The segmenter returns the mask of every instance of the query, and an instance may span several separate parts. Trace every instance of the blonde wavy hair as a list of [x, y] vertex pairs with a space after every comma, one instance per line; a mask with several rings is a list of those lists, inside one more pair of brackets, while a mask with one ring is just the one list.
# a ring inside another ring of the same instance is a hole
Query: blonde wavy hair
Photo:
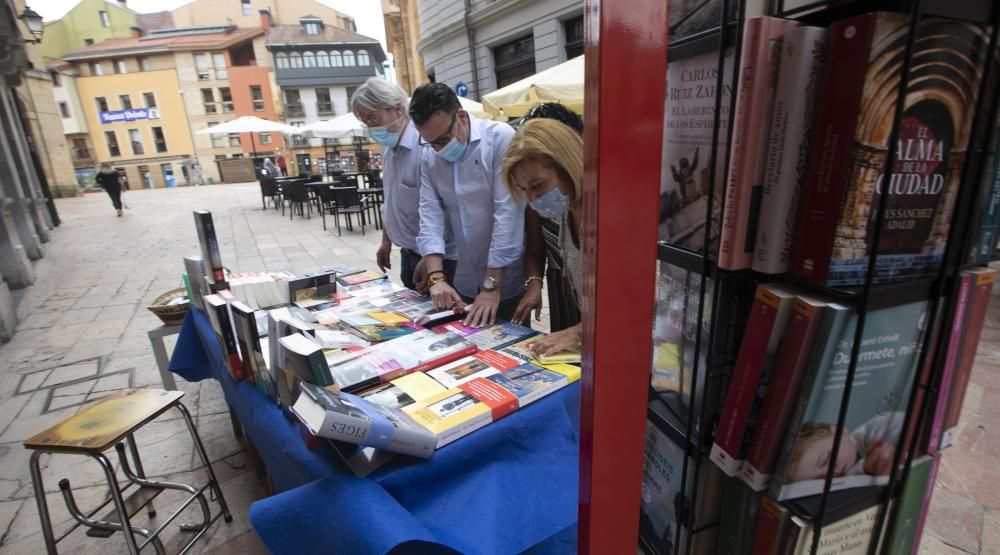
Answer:
[[550, 119], [539, 118], [527, 121], [517, 131], [508, 148], [503, 161], [502, 175], [510, 195], [516, 200], [520, 200], [523, 194], [514, 184], [513, 169], [523, 161], [532, 161], [554, 170], [572, 184], [573, 196], [571, 200], [575, 202], [582, 198], [583, 156], [583, 139], [577, 132], [563, 123]]

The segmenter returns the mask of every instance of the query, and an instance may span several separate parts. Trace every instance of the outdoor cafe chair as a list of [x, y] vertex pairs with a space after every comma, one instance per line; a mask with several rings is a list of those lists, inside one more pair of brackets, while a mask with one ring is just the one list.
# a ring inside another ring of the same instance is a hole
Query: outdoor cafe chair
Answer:
[[333, 193], [334, 200], [332, 212], [338, 229], [338, 236], [341, 235], [340, 215], [344, 214], [346, 218], [348, 231], [353, 231], [351, 216], [357, 215], [361, 226], [362, 234], [365, 234], [366, 217], [365, 212], [366, 208], [356, 187], [331, 187], [330, 189]]
[[290, 211], [290, 220], [293, 218], [297, 207], [300, 215], [309, 219], [312, 209], [312, 203], [304, 181], [297, 181], [286, 184], [287, 190], [285, 198], [288, 202]]

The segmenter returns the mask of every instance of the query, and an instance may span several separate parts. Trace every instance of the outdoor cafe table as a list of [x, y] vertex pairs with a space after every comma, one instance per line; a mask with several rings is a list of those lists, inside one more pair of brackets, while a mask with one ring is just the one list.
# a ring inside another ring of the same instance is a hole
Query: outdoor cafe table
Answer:
[[169, 368], [189, 382], [213, 378], [221, 385], [226, 401], [268, 469], [277, 495], [252, 503], [249, 520], [272, 553], [384, 553], [388, 552], [461, 553], [574, 553], [576, 534], [580, 387], [577, 382], [438, 450], [428, 461], [400, 455], [366, 478], [358, 478], [337, 463], [328, 445], [308, 450], [296, 427], [273, 402], [245, 381], [235, 382], [224, 367], [219, 346], [206, 314], [192, 306], [186, 313]]

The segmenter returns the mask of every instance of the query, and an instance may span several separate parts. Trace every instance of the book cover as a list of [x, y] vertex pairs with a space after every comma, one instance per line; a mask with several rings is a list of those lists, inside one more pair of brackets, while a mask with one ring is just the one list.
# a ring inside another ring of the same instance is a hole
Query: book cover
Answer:
[[397, 408], [402, 408], [409, 405], [445, 391], [448, 389], [427, 374], [419, 372], [397, 378], [387, 383], [380, 384], [357, 394], [370, 402]]
[[768, 376], [773, 365], [780, 341], [785, 333], [785, 329], [795, 296], [795, 290], [783, 284], [766, 284], [758, 286], [738, 358], [733, 373], [709, 458], [731, 477], [737, 476], [743, 464], [750, 432], [757, 415], [753, 409], [758, 409], [768, 385]]
[[[669, 40], [672, 42], [705, 32], [718, 29], [722, 22], [723, 4], [722, 0], [670, 0], [669, 5]], [[728, 4], [728, 21], [733, 22], [737, 20], [737, 4], [732, 2]]]
[[[864, 510], [835, 521], [825, 523], [820, 532], [820, 544], [822, 548], [816, 555], [867, 555], [875, 536], [873, 530], [879, 506], [875, 505]], [[794, 535], [786, 540], [786, 553], [793, 555], [807, 555], [812, 553], [813, 528], [812, 523], [798, 516], [793, 516], [789, 524], [789, 528], [795, 529]], [[795, 542], [787, 542], [793, 538]]]
[[419, 327], [411, 323], [396, 323], [390, 324], [378, 323], [376, 324], [368, 325], [350, 326], [349, 331], [361, 339], [374, 343], [384, 342], [411, 334], [420, 329]]
[[528, 327], [508, 322], [498, 322], [492, 326], [486, 327], [468, 336], [469, 341], [477, 345], [480, 350], [495, 349], [499, 349], [517, 343], [519, 343], [528, 338], [536, 336], [538, 332]]
[[817, 494], [822, 491], [830, 459], [834, 461], [831, 491], [886, 484], [905, 418], [905, 410], [917, 371], [916, 365], [924, 334], [928, 331], [929, 302], [921, 301], [870, 311], [867, 317], [839, 449], [835, 454], [832, 450], [857, 319], [856, 313], [838, 313], [844, 325], [835, 327], [828, 336], [817, 335], [813, 350], [819, 357], [812, 360], [802, 384], [800, 398], [789, 422], [784, 445], [770, 485], [770, 494], [780, 501]]
[[799, 296], [793, 304], [787, 333], [780, 343], [768, 392], [763, 401], [759, 417], [754, 427], [740, 478], [754, 491], [763, 492], [768, 488], [771, 475], [787, 431], [787, 425], [801, 388], [803, 377], [813, 352], [813, 345], [815, 336], [826, 337], [834, 331], [838, 312], [847, 312], [847, 307], [808, 296]]
[[925, 499], [929, 499], [928, 489], [933, 489], [932, 472], [936, 465], [936, 457], [926, 455], [911, 462], [909, 473], [903, 485], [903, 489], [896, 515], [895, 525], [888, 537], [888, 555], [910, 555], [916, 552], [916, 548], [919, 544], [918, 528]]
[[518, 402], [518, 408], [522, 407], [567, 385], [568, 381], [565, 375], [529, 364], [525, 364], [503, 372], [487, 375], [485, 379], [494, 383], [508, 391], [516, 397]]
[[753, 555], [779, 555], [782, 543], [785, 538], [786, 529], [791, 519], [791, 515], [788, 509], [770, 497], [765, 496], [762, 501], [757, 515], [751, 551]]
[[248, 306], [238, 301], [231, 304], [236, 337], [242, 357], [244, 374], [248, 376], [257, 389], [272, 399], [277, 400], [276, 392], [270, 379], [270, 375], [260, 342], [254, 310]]
[[782, 38], [785, 31], [800, 24], [798, 22], [765, 16], [759, 16], [746, 20], [744, 27], [729, 166], [728, 170], [718, 263], [720, 268], [734, 270], [750, 268], [753, 257], [767, 156], [769, 125], [771, 118], [781, 55]]
[[726, 508], [720, 515], [720, 520], [718, 534], [718, 553], [733, 554], [750, 553], [751, 543], [754, 538], [754, 528], [761, 503], [762, 495], [754, 491], [736, 478], [724, 477], [721, 488], [721, 506]]
[[582, 354], [579, 347], [574, 347], [559, 352], [547, 355], [537, 355], [536, 358], [541, 364], [554, 364], [558, 363], [575, 364], [581, 363], [581, 358]]
[[934, 486], [941, 458], [940, 453], [935, 453], [930, 456], [932, 460], [929, 470], [929, 474], [926, 481], [928, 486], [924, 488], [924, 495], [921, 503], [921, 507], [914, 530], [912, 540], [913, 549], [909, 553], [913, 555], [917, 554], [933, 495]]
[[[982, 73], [974, 69], [984, 64], [988, 34], [984, 26], [947, 19], [923, 17], [917, 30], [911, 66], [922, 70], [908, 82], [897, 144], [889, 144], [910, 19], [904, 14], [877, 12], [836, 22], [830, 27], [828, 57], [823, 82], [837, 85], [822, 87], [812, 141], [809, 163], [789, 272], [797, 277], [830, 286], [855, 286], [864, 282], [870, 251], [876, 247], [878, 254], [873, 280], [878, 283], [908, 280], [934, 275], [941, 261], [948, 236]], [[882, 192], [888, 194], [879, 245], [872, 245], [877, 206]], [[882, 183], [891, 148], [896, 155], [890, 182]]]
[[[727, 46], [724, 55], [720, 111], [717, 119], [716, 108], [718, 91], [720, 33], [715, 34], [680, 48], [671, 50], [667, 71], [667, 92], [663, 138], [663, 166], [661, 170], [659, 241], [697, 251], [717, 252], [727, 150], [726, 146], [733, 70], [733, 49]], [[713, 199], [710, 224], [708, 210], [709, 198]], [[708, 247], [706, 250], [706, 225], [710, 225]], [[713, 169], [713, 147], [716, 152]]]
[[[705, 459], [699, 466], [693, 457], [687, 456], [687, 479], [683, 479], [686, 454], [678, 438], [660, 428], [651, 419], [647, 419], [640, 510], [640, 527], [655, 540], [656, 546], [661, 553], [688, 553], [688, 542], [691, 546], [690, 553], [707, 554], [715, 552], [717, 536], [715, 527], [703, 530], [719, 520], [723, 474]], [[700, 476], [695, 470], [700, 469]], [[692, 504], [696, 498], [697, 505]]]
[[759, 220], [752, 266], [755, 271], [772, 274], [783, 273], [787, 270], [794, 233], [798, 204], [807, 165], [807, 159], [821, 72], [825, 61], [827, 29], [816, 27], [800, 27], [786, 30], [782, 41], [778, 83], [775, 95], [767, 153]]
[[348, 286], [356, 285], [373, 281], [386, 279], [386, 274], [379, 272], [369, 270], [363, 272], [339, 277], [337, 280], [341, 285]]
[[222, 289], [226, 288], [226, 281], [225, 272], [221, 258], [220, 246], [216, 234], [211, 211], [199, 210], [193, 212], [194, 219], [208, 282]]
[[468, 391], [455, 388], [446, 391], [404, 408], [405, 412], [421, 425], [436, 435], [438, 439], [437, 447], [440, 448], [492, 422], [492, 409]]
[[322, 349], [318, 344], [301, 334], [297, 333], [278, 339], [284, 353], [284, 370], [307, 384], [313, 384], [323, 387], [334, 385], [334, 380]]
[[971, 273], [962, 273], [959, 277], [959, 288], [948, 341], [944, 365], [942, 369], [935, 402], [935, 407], [928, 430], [926, 440], [923, 446], [925, 452], [930, 453], [937, 452], [941, 447], [941, 439], [944, 431], [950, 397], [956, 373], [961, 345], [969, 310], [968, 306], [972, 293], [974, 277]]
[[958, 432], [959, 419], [966, 395], [976, 354], [988, 311], [994, 284], [996, 280], [996, 271], [984, 267], [966, 271], [975, 277], [966, 321], [953, 383], [951, 387], [941, 443], [942, 448], [950, 446]]
[[206, 313], [215, 332], [225, 362], [231, 376], [236, 382], [246, 377], [243, 373], [243, 366], [230, 317], [228, 304], [224, 298], [217, 294], [203, 296], [206, 307]]
[[336, 273], [324, 273], [303, 277], [288, 281], [288, 302], [302, 308], [310, 308], [319, 305], [337, 303], [337, 290]]
[[206, 277], [206, 271], [203, 258], [199, 256], [184, 257], [185, 273], [187, 277], [188, 291], [188, 298], [193, 305], [200, 309], [205, 310], [203, 296], [211, 294]]
[[453, 388], [479, 377], [484, 377], [512, 369], [520, 365], [520, 361], [493, 350], [485, 350], [427, 371], [428, 375], [447, 388]]
[[436, 448], [437, 438], [398, 409], [377, 405], [355, 396], [341, 392], [337, 393], [309, 384], [302, 384], [302, 393], [292, 408], [294, 413], [314, 435], [332, 439], [428, 459]]
[[998, 241], [998, 233], [1000, 225], [1000, 158], [996, 154], [997, 144], [1000, 139], [1000, 112], [998, 112], [997, 119], [990, 130], [989, 148], [984, 154], [982, 174], [982, 180], [977, 191], [977, 198], [973, 205], [971, 214], [973, 234], [972, 243], [967, 262], [971, 264], [988, 262], [994, 258], [996, 254]]

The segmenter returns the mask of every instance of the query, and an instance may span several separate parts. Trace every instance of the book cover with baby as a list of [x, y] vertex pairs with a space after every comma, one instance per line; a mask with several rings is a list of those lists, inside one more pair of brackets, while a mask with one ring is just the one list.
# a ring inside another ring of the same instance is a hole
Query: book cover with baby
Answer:
[[815, 340], [811, 359], [804, 377], [799, 401], [789, 422], [787, 435], [771, 484], [770, 495], [782, 501], [821, 493], [831, 460], [834, 459], [831, 491], [886, 484], [905, 419], [907, 404], [916, 374], [918, 358], [929, 316], [929, 302], [922, 301], [874, 310], [868, 313], [840, 444], [837, 453], [833, 452], [837, 421], [849, 366], [857, 317], [854, 310], [840, 313], [829, 335]]

